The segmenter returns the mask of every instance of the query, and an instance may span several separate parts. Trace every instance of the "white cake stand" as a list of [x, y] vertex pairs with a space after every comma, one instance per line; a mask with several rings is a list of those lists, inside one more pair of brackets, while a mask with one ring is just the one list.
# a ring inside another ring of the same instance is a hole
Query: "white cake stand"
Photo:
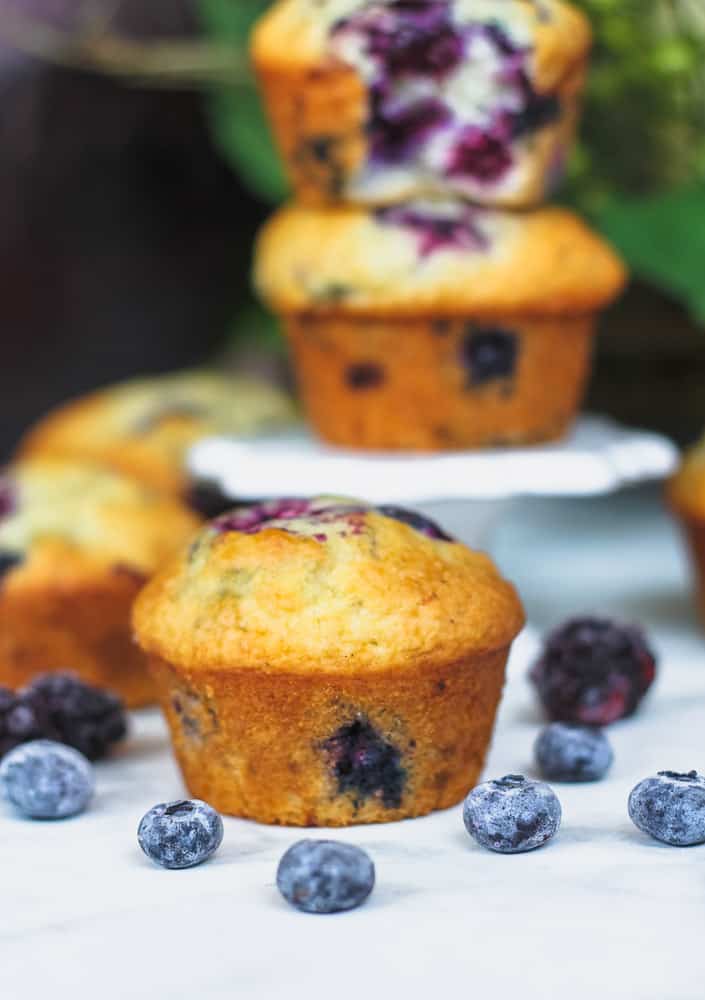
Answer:
[[678, 454], [674, 445], [661, 435], [625, 428], [606, 418], [583, 415], [566, 438], [556, 443], [512, 449], [424, 454], [364, 452], [332, 447], [314, 438], [307, 430], [299, 429], [271, 437], [251, 439], [211, 438], [198, 442], [189, 455], [189, 470], [195, 477], [215, 482], [226, 495], [238, 499], [327, 494], [353, 496], [371, 502], [413, 506], [439, 521], [452, 534], [475, 547], [487, 547], [491, 531], [512, 503], [525, 496], [587, 496], [609, 493], [630, 484], [665, 477], [675, 468]]

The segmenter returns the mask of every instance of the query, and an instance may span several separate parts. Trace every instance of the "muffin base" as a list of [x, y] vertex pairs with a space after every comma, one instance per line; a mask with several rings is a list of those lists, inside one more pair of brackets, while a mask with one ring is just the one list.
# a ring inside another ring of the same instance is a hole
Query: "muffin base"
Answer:
[[305, 69], [288, 66], [258, 65], [257, 74], [271, 127], [297, 200], [310, 204], [326, 204], [342, 199], [360, 204], [380, 205], [427, 197], [460, 197], [485, 205], [512, 208], [527, 207], [540, 203], [560, 180], [576, 131], [587, 68], [585, 59], [571, 69], [554, 92], [562, 108], [556, 122], [543, 126], [513, 148], [514, 161], [512, 184], [474, 182], [470, 188], [441, 176], [410, 176], [404, 181], [395, 167], [386, 169], [390, 179], [367, 190], [361, 181], [369, 153], [368, 124], [368, 96], [366, 86], [354, 69], [332, 62], [324, 66]]
[[132, 639], [130, 617], [132, 604], [145, 580], [126, 571], [117, 572], [103, 583], [93, 581], [62, 588], [39, 584], [30, 587], [10, 588], [0, 594], [0, 685], [18, 689], [31, 682], [37, 675], [61, 671], [72, 672], [88, 683], [111, 691], [120, 696], [128, 708], [142, 707], [156, 702], [154, 685], [148, 671], [146, 657]]
[[[490, 321], [469, 318], [401, 320], [303, 315], [286, 318], [286, 328], [293, 350], [301, 393], [310, 419], [321, 437], [335, 444], [362, 448], [434, 450], [497, 446], [553, 440], [565, 434], [581, 403], [590, 363], [594, 326], [593, 317], [550, 319], [494, 317]], [[478, 332], [507, 331], [514, 337], [515, 353], [510, 372], [479, 379], [468, 359], [468, 339]]]
[[[448, 666], [429, 665], [370, 674], [270, 674], [249, 669], [189, 670], [153, 656], [150, 666], [171, 731], [175, 753], [190, 793], [225, 813], [266, 823], [299, 826], [332, 826], [393, 821], [425, 814], [457, 804], [477, 781], [483, 766], [504, 681], [507, 647]], [[350, 764], [361, 757], [345, 758], [345, 735], [356, 729], [376, 734], [367, 754], [374, 771], [350, 771]]]

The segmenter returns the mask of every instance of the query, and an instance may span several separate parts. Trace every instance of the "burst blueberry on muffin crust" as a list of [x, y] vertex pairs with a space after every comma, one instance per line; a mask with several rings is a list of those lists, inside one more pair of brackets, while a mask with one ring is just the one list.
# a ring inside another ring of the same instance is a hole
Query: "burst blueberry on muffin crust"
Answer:
[[551, 440], [563, 434], [577, 412], [588, 373], [597, 313], [614, 298], [624, 284], [624, 269], [614, 253], [572, 213], [553, 207], [515, 215], [453, 202], [426, 201], [372, 211], [350, 206], [316, 209], [294, 204], [280, 210], [262, 230], [256, 255], [255, 282], [265, 302], [282, 317], [291, 345], [304, 402], [316, 430], [331, 443], [357, 447], [434, 450]]
[[19, 689], [41, 673], [69, 670], [85, 680], [118, 693], [130, 707], [153, 701], [153, 687], [142, 655], [131, 639], [130, 607], [141, 586], [167, 556], [180, 547], [201, 523], [181, 504], [158, 494], [138, 482], [96, 466], [49, 459], [23, 461], [7, 470], [0, 480], [0, 685]]
[[587, 21], [579, 11], [558, 0], [316, 0], [281, 0], [262, 20], [253, 37], [253, 53], [273, 128], [298, 196], [308, 200], [344, 199], [371, 204], [388, 203], [428, 195], [455, 195], [485, 204], [520, 206], [538, 202], [557, 180], [574, 134], [591, 37]]
[[147, 653], [171, 730], [175, 750], [189, 790], [221, 811], [266, 822], [299, 825], [340, 825], [391, 820], [418, 815], [458, 802], [478, 778], [490, 738], [509, 648], [524, 621], [519, 598], [486, 556], [471, 551], [417, 513], [398, 508], [375, 508], [354, 499], [324, 498], [273, 501], [211, 521], [194, 542], [147, 586], [135, 604], [134, 622], [138, 641]]
[[129, 381], [98, 391], [55, 410], [37, 424], [20, 445], [21, 456], [45, 455], [98, 462], [140, 479], [159, 490], [184, 497], [200, 510], [200, 492], [193, 496], [194, 485], [190, 482], [185, 466], [187, 449], [201, 437], [218, 434], [250, 434], [289, 424], [295, 417], [294, 405], [285, 393], [264, 381], [203, 371], [192, 371]]

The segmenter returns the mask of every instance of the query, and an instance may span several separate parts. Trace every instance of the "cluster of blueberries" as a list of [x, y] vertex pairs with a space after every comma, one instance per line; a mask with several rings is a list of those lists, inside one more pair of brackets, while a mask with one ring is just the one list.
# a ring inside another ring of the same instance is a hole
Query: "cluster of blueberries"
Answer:
[[[509, 775], [480, 784], [468, 794], [463, 807], [463, 819], [469, 835], [484, 847], [505, 854], [527, 852], [542, 846], [556, 834], [561, 821], [560, 801], [548, 783], [518, 775]], [[0, 765], [0, 781], [7, 799], [25, 816], [36, 819], [61, 819], [85, 811], [94, 792], [93, 768], [87, 758], [74, 748], [49, 740], [38, 740], [20, 745], [6, 755]], [[357, 846], [326, 840], [302, 840], [288, 849], [278, 865], [277, 886], [286, 900], [302, 912], [331, 913], [353, 909], [365, 901], [375, 885], [374, 862]], [[629, 794], [628, 813], [638, 828], [664, 843], [681, 846], [705, 843], [705, 778], [693, 771], [686, 774], [665, 771], [641, 781]], [[222, 817], [209, 805], [199, 800], [181, 800], [156, 805], [145, 814], [138, 827], [138, 841], [146, 856], [167, 869], [189, 868], [208, 860], [221, 845], [224, 833]], [[582, 782], [598, 780], [606, 774], [614, 755], [603, 731], [575, 724], [553, 723], [543, 730], [535, 744], [536, 762], [543, 776], [553, 781]]]

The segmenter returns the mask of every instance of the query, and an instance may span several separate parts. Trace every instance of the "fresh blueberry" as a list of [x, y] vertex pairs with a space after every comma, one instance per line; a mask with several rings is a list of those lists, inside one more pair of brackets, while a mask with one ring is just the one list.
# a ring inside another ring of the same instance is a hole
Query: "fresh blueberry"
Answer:
[[372, 891], [375, 881], [375, 870], [373, 862], [365, 852], [356, 846], [328, 840], [302, 840], [293, 845], [282, 857], [278, 867], [276, 879], [279, 891], [292, 906], [307, 913], [335, 913], [356, 908], [364, 902]]
[[430, 538], [445, 541], [454, 541], [451, 537], [444, 532], [436, 522], [415, 511], [392, 505], [382, 505], [377, 508], [380, 513], [388, 517], [406, 524]]
[[461, 346], [461, 361], [468, 373], [468, 387], [480, 386], [493, 381], [511, 378], [515, 372], [519, 352], [517, 335], [511, 331], [496, 327], [473, 327], [463, 339]]
[[606, 725], [634, 713], [655, 678], [656, 660], [640, 629], [605, 619], [586, 617], [569, 621], [547, 637], [541, 656], [531, 670], [530, 677], [550, 718], [559, 721], [570, 721], [591, 725]]
[[212, 856], [221, 844], [224, 831], [221, 817], [211, 806], [201, 800], [178, 800], [156, 805], [143, 816], [138, 829], [138, 841], [144, 853], [154, 861], [167, 869], [184, 869], [200, 864]]
[[705, 843], [705, 778], [694, 771], [683, 773], [663, 771], [654, 776], [644, 779], [631, 792], [628, 802], [628, 809], [630, 817], [637, 827], [657, 840], [676, 846], [687, 846]]
[[561, 819], [561, 808], [559, 800], [551, 788], [546, 783], [529, 780], [521, 775], [508, 775], [502, 778], [482, 783], [471, 791], [464, 802], [463, 819], [468, 833], [482, 846], [501, 853], [517, 853], [530, 851], [541, 846], [554, 836], [558, 829]]
[[613, 760], [613, 751], [607, 738], [600, 729], [574, 724], [556, 722], [549, 725], [541, 733], [536, 741], [534, 750], [537, 764], [544, 778], [550, 781], [567, 782], [587, 782], [599, 780], [605, 776]]
[[406, 781], [406, 771], [401, 763], [401, 752], [365, 719], [360, 718], [341, 727], [321, 745], [327, 758], [341, 794], [350, 793], [357, 799], [365, 799], [373, 796], [378, 797], [386, 808], [396, 808], [400, 806]]
[[88, 760], [77, 750], [50, 740], [36, 740], [17, 747], [5, 755], [0, 766], [0, 783], [7, 798], [25, 816], [36, 819], [60, 819], [78, 814], [85, 809], [94, 792], [94, 781], [93, 770]]

